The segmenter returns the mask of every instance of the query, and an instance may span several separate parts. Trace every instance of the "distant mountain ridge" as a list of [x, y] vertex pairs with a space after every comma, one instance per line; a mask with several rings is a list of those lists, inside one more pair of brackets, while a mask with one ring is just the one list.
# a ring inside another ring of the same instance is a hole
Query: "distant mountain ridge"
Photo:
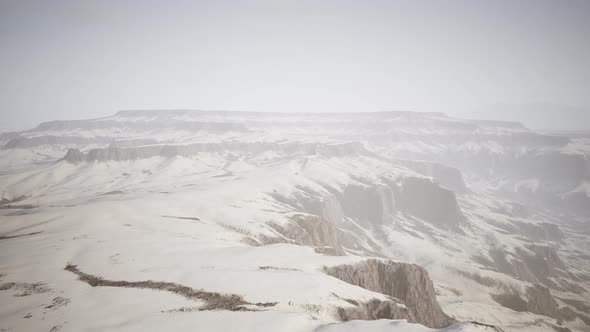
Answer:
[[547, 103], [539, 103], [517, 104], [499, 103], [496, 104], [464, 111], [451, 112], [452, 114], [469, 118], [478, 119], [488, 119], [509, 121], [513, 121], [523, 123], [526, 127], [537, 130], [566, 131], [590, 131], [590, 110], [566, 105]]

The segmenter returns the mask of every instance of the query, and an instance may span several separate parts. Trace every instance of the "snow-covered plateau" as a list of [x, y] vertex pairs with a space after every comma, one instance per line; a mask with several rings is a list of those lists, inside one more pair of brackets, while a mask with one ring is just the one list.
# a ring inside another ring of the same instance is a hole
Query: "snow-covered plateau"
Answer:
[[270, 113], [177, 110], [169, 111], [122, 111], [107, 118], [48, 122], [28, 131], [0, 133], [0, 331], [315, 331], [319, 332], [346, 331], [590, 331], [590, 135], [534, 132], [514, 122], [462, 120], [439, 113], [388, 112], [366, 113]]

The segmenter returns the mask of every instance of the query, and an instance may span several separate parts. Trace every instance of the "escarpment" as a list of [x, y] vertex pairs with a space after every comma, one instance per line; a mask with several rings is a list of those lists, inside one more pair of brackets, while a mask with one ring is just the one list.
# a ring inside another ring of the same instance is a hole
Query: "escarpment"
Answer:
[[542, 240], [551, 241], [560, 241], [565, 237], [558, 225], [553, 224], [545, 222], [539, 224], [535, 224], [519, 222], [512, 222], [517, 226], [519, 231], [514, 233], [519, 233], [531, 239], [538, 241]]
[[439, 185], [426, 178], [410, 177], [405, 177], [400, 180], [395, 181], [383, 178], [383, 184], [378, 182], [370, 184], [360, 183], [347, 185], [342, 192], [337, 192], [335, 196], [339, 199], [344, 215], [357, 221], [366, 226], [372, 226], [385, 224], [391, 220], [390, 216], [398, 212], [406, 213], [441, 228], [460, 232], [460, 227], [466, 220], [459, 206], [454, 192]]
[[347, 216], [363, 223], [375, 225], [382, 224], [389, 214], [391, 214], [394, 208], [394, 202], [393, 193], [390, 188], [385, 186], [356, 184], [351, 184], [345, 188], [341, 195], [341, 203], [344, 212]]
[[493, 294], [492, 298], [497, 302], [503, 306], [519, 312], [529, 312], [562, 320], [570, 321], [575, 319], [578, 315], [568, 306], [560, 307], [548, 288], [538, 285], [534, 285], [526, 288], [524, 294], [520, 294], [514, 290], [511, 292], [499, 294]]
[[588, 172], [588, 160], [582, 154], [571, 154], [558, 151], [552, 151], [541, 153], [530, 153], [520, 156], [506, 159], [503, 163], [498, 165], [504, 173], [531, 178], [538, 178], [549, 184], [563, 186], [574, 186], [586, 179], [590, 179], [590, 175]]
[[299, 187], [287, 196], [276, 192], [269, 193], [278, 203], [287, 206], [292, 210], [321, 217], [317, 221], [327, 221], [333, 226], [339, 240], [340, 245], [355, 252], [368, 254], [374, 257], [383, 257], [382, 248], [370, 235], [372, 231], [379, 232], [382, 226], [392, 225], [395, 214], [403, 213], [420, 219], [440, 228], [456, 232], [461, 232], [460, 226], [466, 220], [459, 207], [454, 192], [444, 188], [426, 178], [409, 177], [394, 180], [383, 178], [379, 180], [372, 180], [360, 178], [338, 189], [326, 186], [314, 189], [303, 187]]
[[467, 191], [467, 187], [464, 181], [462, 173], [459, 169], [438, 163], [423, 161], [405, 160], [401, 160], [400, 163], [405, 166], [425, 176], [430, 177], [441, 186], [457, 193], [461, 193]]
[[[386, 219], [387, 214], [392, 210], [382, 211], [384, 198], [375, 190], [375, 196], [371, 197], [374, 201], [366, 199], [359, 203], [358, 198], [363, 197], [363, 191], [374, 191], [374, 188], [351, 185], [354, 189], [343, 190], [350, 196], [345, 197], [342, 192], [332, 188], [319, 192], [310, 188], [300, 187], [288, 196], [273, 192], [268, 194], [279, 203], [287, 206], [291, 209], [317, 217], [312, 219], [318, 222], [330, 224], [341, 247], [373, 256], [382, 256], [379, 245], [374, 242], [364, 229], [360, 228], [357, 223], [368, 228], [377, 225], [381, 225]], [[356, 206], [361, 204], [368, 204], [377, 211]], [[394, 202], [390, 201], [387, 205], [392, 206]], [[357, 192], [359, 196], [350, 193]]]
[[288, 155], [307, 155], [340, 156], [352, 154], [354, 155], [368, 153], [360, 143], [354, 142], [332, 143], [328, 144], [322, 143], [310, 143], [292, 142], [286, 143], [264, 142], [224, 142], [222, 143], [197, 143], [182, 145], [156, 145], [134, 146], [134, 142], [129, 144], [123, 143], [123, 146], [130, 146], [128, 147], [118, 147], [122, 143], [116, 143], [107, 148], [99, 148], [90, 150], [87, 154], [83, 155], [82, 161], [94, 162], [115, 161], [124, 161], [142, 159], [154, 157], [174, 157], [178, 156], [189, 157], [203, 152], [208, 153], [224, 153], [230, 151], [252, 154], [258, 154], [267, 151], [273, 151]]
[[343, 281], [369, 290], [387, 295], [399, 300], [408, 307], [410, 315], [406, 317], [395, 317], [397, 311], [391, 311], [391, 319], [404, 318], [434, 328], [447, 327], [454, 320], [444, 313], [437, 302], [433, 284], [426, 270], [418, 265], [370, 259], [355, 264], [326, 267], [323, 269], [327, 274]]
[[315, 247], [318, 252], [330, 255], [344, 255], [344, 251], [337, 236], [337, 230], [335, 225], [318, 216], [312, 215], [297, 214], [293, 216], [288, 224], [282, 225], [270, 222], [269, 226], [280, 234], [283, 238], [265, 238], [262, 240], [268, 243], [279, 242], [291, 242], [297, 244]]
[[590, 216], [590, 193], [583, 191], [575, 191], [573, 192], [569, 192], [561, 196], [563, 201], [563, 205], [569, 210], [575, 211], [583, 215]]
[[458, 230], [460, 225], [466, 220], [458, 205], [455, 194], [450, 190], [441, 187], [428, 179], [412, 177], [408, 177], [403, 179], [398, 191], [394, 192], [397, 208], [402, 211], [429, 222], [436, 226]]
[[11, 139], [2, 146], [2, 149], [26, 149], [44, 145], [76, 145], [103, 144], [109, 143], [113, 140], [108, 137], [90, 137], [92, 138], [73, 136], [53, 136], [48, 135], [44, 136], [39, 136], [30, 138], [17, 136]]
[[134, 139], [118, 140], [113, 142], [108, 146], [111, 148], [129, 148], [147, 145], [154, 145], [159, 143], [159, 141], [154, 139], [149, 138], [145, 138], [143, 139]]
[[515, 254], [505, 252], [500, 249], [495, 249], [490, 251], [490, 255], [494, 262], [496, 269], [500, 272], [509, 274], [517, 277], [523, 280], [531, 282], [542, 282], [547, 281], [547, 278], [558, 274], [560, 270], [566, 268], [563, 262], [559, 257], [555, 249], [547, 246], [541, 246], [531, 245], [526, 248], [518, 248]]
[[244, 132], [249, 131], [244, 124], [237, 122], [223, 122], [201, 121], [187, 121], [166, 115], [161, 114], [151, 115], [145, 114], [134, 117], [121, 117], [116, 120], [104, 119], [82, 120], [62, 120], [46, 122], [40, 124], [29, 132], [58, 131], [62, 131], [83, 130], [88, 131], [110, 129], [132, 130], [143, 131], [149, 130], [155, 128], [163, 129], [191, 131], [226, 132], [232, 131], [237, 132]]
[[417, 322], [411, 310], [404, 304], [393, 300], [385, 300], [373, 299], [367, 302], [360, 302], [352, 300], [348, 300], [348, 302], [354, 305], [351, 307], [338, 307], [337, 311], [338, 317], [341, 321], [358, 320], [367, 320], [390, 319], [405, 319], [411, 322]]

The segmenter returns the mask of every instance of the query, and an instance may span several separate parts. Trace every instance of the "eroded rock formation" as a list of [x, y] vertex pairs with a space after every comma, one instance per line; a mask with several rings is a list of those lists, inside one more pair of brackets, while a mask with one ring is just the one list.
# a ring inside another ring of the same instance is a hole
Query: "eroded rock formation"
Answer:
[[[444, 313], [437, 302], [433, 284], [426, 270], [418, 265], [371, 259], [356, 264], [327, 267], [324, 269], [326, 273], [345, 282], [373, 291], [387, 295], [399, 300], [408, 307], [410, 313], [406, 319], [434, 328], [447, 327], [454, 320]], [[391, 311], [392, 316], [387, 318], [395, 319], [399, 311]]]

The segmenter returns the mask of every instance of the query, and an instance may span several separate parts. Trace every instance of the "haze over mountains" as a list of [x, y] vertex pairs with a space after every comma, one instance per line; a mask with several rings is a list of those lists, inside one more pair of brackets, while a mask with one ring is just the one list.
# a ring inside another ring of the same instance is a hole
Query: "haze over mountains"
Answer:
[[255, 331], [441, 331], [588, 331], [590, 325], [590, 135], [551, 134], [533, 131], [517, 122], [457, 119], [441, 113], [386, 112], [366, 113], [279, 113], [136, 110], [97, 119], [45, 122], [30, 130], [0, 135], [0, 331], [158, 330]]
[[513, 121], [523, 123], [526, 127], [537, 130], [562, 131], [590, 131], [590, 111], [582, 108], [552, 103], [542, 103], [515, 104], [499, 103], [482, 107], [477, 107], [470, 109], [460, 110], [450, 112], [455, 115], [475, 119], [483, 119], [509, 121]]

